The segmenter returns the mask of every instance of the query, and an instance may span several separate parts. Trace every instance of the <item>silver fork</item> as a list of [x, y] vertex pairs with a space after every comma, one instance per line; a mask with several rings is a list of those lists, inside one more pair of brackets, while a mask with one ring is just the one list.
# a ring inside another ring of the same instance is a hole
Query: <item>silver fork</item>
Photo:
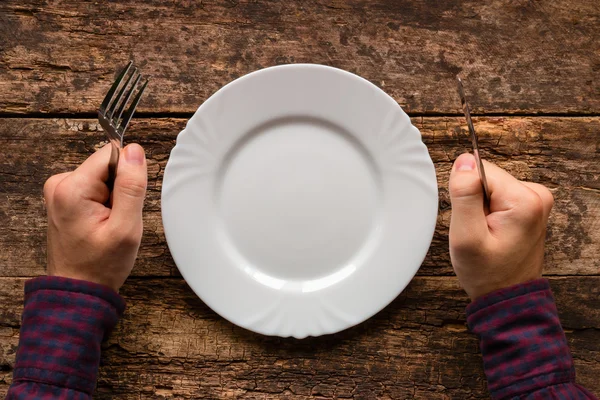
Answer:
[[[100, 124], [106, 133], [111, 144], [111, 154], [109, 164], [109, 176], [106, 184], [112, 192], [114, 184], [120, 151], [123, 147], [123, 136], [148, 83], [148, 78], [139, 89], [136, 95], [133, 99], [127, 111], [124, 110], [126, 106], [136, 89], [142, 77], [135, 66], [131, 72], [130, 71], [133, 64], [131, 60], [114, 82], [104, 99], [98, 111], [98, 117]], [[123, 82], [125, 76], [129, 77]]]

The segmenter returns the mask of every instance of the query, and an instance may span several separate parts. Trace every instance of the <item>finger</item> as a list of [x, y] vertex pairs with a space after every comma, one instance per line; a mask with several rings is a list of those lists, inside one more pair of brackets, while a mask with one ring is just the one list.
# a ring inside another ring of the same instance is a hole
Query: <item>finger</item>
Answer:
[[506, 211], [511, 209], [518, 205], [519, 201], [528, 189], [521, 184], [521, 181], [518, 180], [509, 173], [496, 165], [484, 160], [483, 161], [490, 193], [490, 213], [502, 211]]
[[453, 166], [450, 177], [449, 184], [449, 189], [452, 207], [452, 211], [450, 229], [451, 237], [463, 241], [470, 242], [473, 240], [484, 238], [488, 233], [488, 229], [484, 206], [483, 190], [477, 169], [475, 159], [473, 155], [466, 153], [458, 157]]
[[105, 183], [108, 178], [108, 165], [112, 149], [111, 144], [107, 144], [89, 157], [74, 171], [69, 178], [73, 186], [73, 190], [77, 191], [82, 198], [100, 203], [105, 204], [109, 196], [109, 190]]
[[130, 144], [124, 148], [119, 159], [119, 163], [113, 191], [113, 204], [110, 219], [112, 224], [117, 225], [126, 224], [133, 227], [140, 225], [142, 220], [142, 211], [147, 183], [147, 169], [146, 160], [143, 148], [137, 144]]
[[43, 189], [44, 201], [47, 207], [51, 207], [53, 203], [54, 193], [59, 183], [61, 182], [71, 174], [71, 172], [62, 173], [55, 175], [51, 176], [45, 183]]
[[549, 216], [552, 209], [554, 203], [554, 199], [552, 194], [549, 189], [544, 186], [540, 184], [529, 182], [520, 182], [525, 186], [537, 193], [541, 200], [544, 208], [544, 219], [547, 220]]

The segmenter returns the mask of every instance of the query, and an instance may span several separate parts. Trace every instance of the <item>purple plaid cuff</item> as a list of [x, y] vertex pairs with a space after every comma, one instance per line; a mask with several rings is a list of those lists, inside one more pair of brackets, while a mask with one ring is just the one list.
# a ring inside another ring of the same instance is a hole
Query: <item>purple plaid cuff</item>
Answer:
[[583, 394], [574, 383], [575, 372], [565, 335], [561, 326], [555, 304], [548, 281], [544, 278], [499, 290], [478, 299], [467, 307], [467, 322], [470, 329], [480, 337], [480, 344], [488, 386], [493, 399], [522, 398], [562, 398], [551, 396], [552, 391], [558, 391], [561, 395], [576, 396], [567, 398], [594, 398], [581, 396]]
[[15, 366], [13, 383], [8, 398], [20, 398], [20, 390], [32, 390], [26, 386], [32, 383], [43, 386], [50, 385], [51, 390], [70, 390], [91, 395], [95, 387], [99, 364], [102, 340], [113, 328], [126, 307], [123, 298], [110, 288], [94, 283], [66, 278], [45, 276], [33, 279], [25, 283], [25, 305], [23, 313], [19, 345]]

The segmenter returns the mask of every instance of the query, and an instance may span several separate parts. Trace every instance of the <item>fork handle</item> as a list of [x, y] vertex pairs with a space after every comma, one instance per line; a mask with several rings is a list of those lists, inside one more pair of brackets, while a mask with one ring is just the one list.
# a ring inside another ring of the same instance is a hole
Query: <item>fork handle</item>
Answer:
[[108, 178], [106, 184], [111, 193], [114, 187], [114, 183], [116, 176], [118, 162], [120, 150], [119, 152], [119, 146], [111, 140], [111, 153], [109, 162], [108, 167]]

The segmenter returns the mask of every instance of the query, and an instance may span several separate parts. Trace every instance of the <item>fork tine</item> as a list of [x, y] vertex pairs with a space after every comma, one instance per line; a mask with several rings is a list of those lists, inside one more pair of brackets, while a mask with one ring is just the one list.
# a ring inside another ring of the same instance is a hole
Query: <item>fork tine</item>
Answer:
[[124, 94], [137, 72], [137, 67], [134, 67], [133, 71], [129, 76], [126, 81], [122, 86], [115, 100], [111, 103], [110, 107], [110, 111], [107, 109], [108, 117], [112, 122], [112, 120], [116, 110], [123, 99]]
[[99, 109], [103, 112], [106, 110], [110, 103], [115, 92], [122, 80], [129, 70], [133, 63], [131, 60], [127, 65], [122, 71], [117, 78], [107, 93]]
[[133, 100], [129, 108], [123, 117], [121, 123], [117, 129], [121, 134], [121, 135], [125, 132], [139, 102], [146, 87], [148, 83], [149, 79], [146, 80], [139, 90], [136, 96]]
[[119, 126], [118, 122], [121, 117], [126, 106], [134, 92], [138, 84], [142, 77], [143, 76], [139, 73], [137, 77], [135, 80], [128, 91], [125, 97], [118, 108], [115, 113], [116, 117], [112, 120], [114, 126]]

